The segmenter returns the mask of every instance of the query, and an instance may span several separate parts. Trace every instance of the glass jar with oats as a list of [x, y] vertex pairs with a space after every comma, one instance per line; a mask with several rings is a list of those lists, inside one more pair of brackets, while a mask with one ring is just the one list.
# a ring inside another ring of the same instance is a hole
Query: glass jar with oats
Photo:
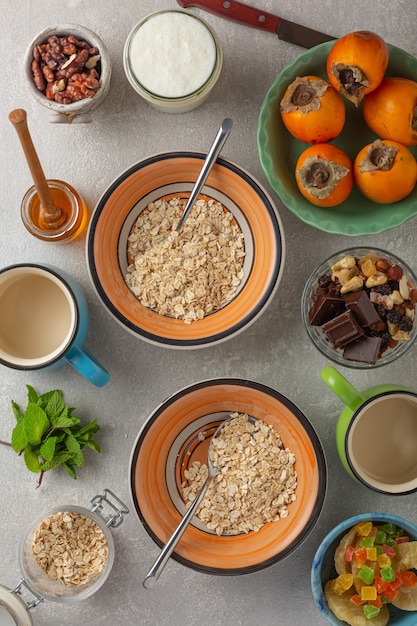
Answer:
[[[29, 626], [33, 623], [29, 610], [35, 607], [44, 600], [66, 603], [83, 600], [97, 591], [105, 582], [111, 571], [115, 556], [114, 542], [110, 528], [119, 527], [129, 510], [125, 504], [109, 489], [104, 489], [102, 494], [94, 496], [91, 500], [88, 508], [74, 505], [55, 506], [44, 512], [31, 523], [20, 546], [19, 553], [19, 564], [22, 577], [15, 589], [8, 589], [0, 584], [0, 623], [7, 625]], [[22, 596], [29, 596], [28, 601], [24, 600]]]

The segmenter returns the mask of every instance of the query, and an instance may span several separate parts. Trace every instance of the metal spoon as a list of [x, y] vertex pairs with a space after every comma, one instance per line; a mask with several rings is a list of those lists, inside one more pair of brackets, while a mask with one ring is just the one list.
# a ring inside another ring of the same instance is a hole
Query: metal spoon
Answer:
[[209, 486], [218, 474], [221, 471], [213, 465], [210, 458], [210, 452], [213, 439], [218, 436], [219, 432], [222, 430], [226, 423], [234, 418], [228, 418], [221, 423], [213, 435], [209, 446], [207, 462], [208, 468], [208, 476], [204, 484], [196, 498], [191, 505], [167, 542], [162, 549], [160, 554], [146, 576], [143, 582], [143, 586], [147, 589], [153, 588], [156, 584], [166, 564], [198, 507], [205, 495]]
[[176, 231], [179, 232], [188, 216], [210, 172], [232, 128], [233, 123], [230, 118], [225, 118], [222, 123], [214, 141], [208, 153], [184, 210], [175, 228]]

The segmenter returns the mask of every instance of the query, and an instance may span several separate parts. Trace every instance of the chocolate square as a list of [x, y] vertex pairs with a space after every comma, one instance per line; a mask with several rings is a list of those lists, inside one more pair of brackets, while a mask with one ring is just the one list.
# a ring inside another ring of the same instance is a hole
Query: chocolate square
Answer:
[[356, 319], [352, 311], [348, 310], [323, 325], [322, 328], [329, 340], [335, 348], [341, 347], [350, 342], [362, 336], [365, 333], [363, 329]]
[[372, 364], [374, 365], [378, 359], [382, 340], [380, 337], [370, 336], [366, 336], [361, 337], [356, 340], [349, 343], [345, 346], [343, 353], [343, 357], [347, 360], [355, 361]]
[[344, 298], [347, 308], [352, 310], [359, 322], [364, 326], [370, 326], [373, 324], [381, 321], [381, 319], [377, 312], [368, 295], [364, 290], [346, 294]]
[[319, 295], [317, 299], [312, 306], [309, 312], [309, 322], [311, 325], [320, 326], [342, 313], [346, 308], [343, 298], [329, 295], [324, 293]]

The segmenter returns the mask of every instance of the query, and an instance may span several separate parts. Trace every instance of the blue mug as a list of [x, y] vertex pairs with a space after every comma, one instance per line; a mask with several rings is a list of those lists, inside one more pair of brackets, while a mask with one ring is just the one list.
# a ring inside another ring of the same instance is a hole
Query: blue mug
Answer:
[[104, 368], [84, 346], [89, 324], [88, 306], [84, 295], [78, 285], [63, 271], [51, 265], [24, 263], [9, 266], [0, 270], [0, 363], [11, 368], [21, 370], [39, 370], [55, 368], [68, 362], [84, 377], [98, 387], [104, 386], [110, 379], [109, 374]]

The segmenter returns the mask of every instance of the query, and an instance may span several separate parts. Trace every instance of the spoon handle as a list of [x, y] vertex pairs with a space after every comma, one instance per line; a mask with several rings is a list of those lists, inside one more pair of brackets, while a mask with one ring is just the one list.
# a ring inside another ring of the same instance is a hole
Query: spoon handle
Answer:
[[178, 233], [180, 231], [192, 208], [220, 152], [232, 128], [233, 123], [230, 118], [225, 118], [221, 125], [214, 141], [207, 155], [202, 168], [190, 195], [188, 201], [175, 229]]
[[46, 213], [53, 215], [56, 213], [57, 209], [53, 200], [49, 187], [36, 151], [28, 128], [27, 121], [26, 111], [22, 109], [15, 109], [9, 113], [9, 119], [16, 131], [25, 154], [28, 165], [41, 203]]
[[167, 542], [162, 549], [158, 557], [146, 576], [143, 582], [143, 586], [147, 589], [153, 588], [156, 584], [166, 564], [192, 518], [195, 512], [203, 498], [211, 482], [215, 476], [210, 474], [196, 498], [183, 517], [175, 530]]

